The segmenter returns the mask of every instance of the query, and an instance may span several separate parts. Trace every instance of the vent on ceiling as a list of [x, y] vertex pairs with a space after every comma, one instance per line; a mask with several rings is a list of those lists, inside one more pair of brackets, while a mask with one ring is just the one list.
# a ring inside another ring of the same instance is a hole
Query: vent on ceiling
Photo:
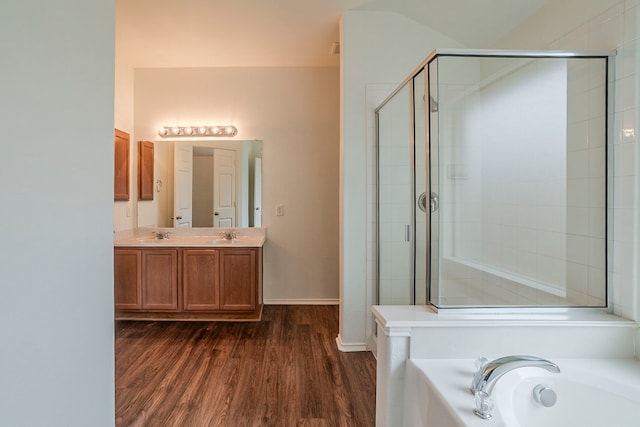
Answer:
[[331, 51], [330, 51], [332, 55], [340, 54], [340, 43], [338, 42], [334, 42], [331, 47]]

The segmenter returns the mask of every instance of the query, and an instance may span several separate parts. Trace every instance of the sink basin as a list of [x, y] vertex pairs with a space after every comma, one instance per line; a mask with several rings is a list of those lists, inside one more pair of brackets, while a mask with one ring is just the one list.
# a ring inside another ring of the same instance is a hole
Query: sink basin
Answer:
[[230, 241], [225, 239], [219, 238], [221, 239], [215, 239], [205, 242], [208, 244], [218, 244], [230, 242]]
[[135, 241], [144, 242], [153, 241], [160, 240], [154, 237], [140, 237], [135, 239], [137, 240]]
[[237, 243], [238, 241], [238, 239], [231, 239], [217, 238], [207, 242], [210, 244], [215, 244], [213, 245], [219, 244], [217, 245], [224, 244], [230, 244]]
[[148, 237], [139, 237], [135, 239], [137, 242], [144, 243], [167, 243], [171, 242], [171, 239], [161, 239], [156, 237], [150, 236]]

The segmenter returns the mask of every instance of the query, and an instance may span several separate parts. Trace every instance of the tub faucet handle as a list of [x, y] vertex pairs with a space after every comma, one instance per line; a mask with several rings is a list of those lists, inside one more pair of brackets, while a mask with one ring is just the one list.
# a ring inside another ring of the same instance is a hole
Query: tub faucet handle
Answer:
[[469, 390], [473, 391], [475, 390], [475, 386], [476, 376], [482, 371], [483, 371], [489, 362], [489, 361], [486, 357], [482, 356], [479, 356], [475, 361], [475, 366], [476, 370]]
[[494, 407], [494, 404], [489, 394], [483, 391], [479, 391], [475, 393], [475, 408], [474, 413], [479, 417], [483, 419], [488, 420], [492, 418], [492, 414], [491, 413]]
[[542, 406], [546, 407], [550, 407], [554, 406], [557, 401], [557, 395], [554, 390], [545, 384], [538, 384], [533, 391], [533, 397], [536, 402]]
[[482, 370], [489, 362], [489, 361], [486, 357], [482, 356], [479, 356], [475, 361], [476, 372]]

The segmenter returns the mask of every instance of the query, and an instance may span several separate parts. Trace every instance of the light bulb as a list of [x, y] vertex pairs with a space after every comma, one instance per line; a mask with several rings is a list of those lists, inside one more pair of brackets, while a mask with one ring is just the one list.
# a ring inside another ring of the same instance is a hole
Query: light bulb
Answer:
[[191, 127], [185, 127], [184, 130], [185, 134], [188, 135], [193, 135], [194, 133], [194, 129]]
[[158, 129], [158, 134], [161, 136], [167, 136], [169, 133], [169, 129], [165, 127]]
[[202, 126], [198, 128], [198, 133], [201, 135], [205, 135], [207, 132], [207, 128], [203, 126]]
[[180, 128], [178, 127], [175, 127], [171, 128], [171, 133], [174, 135], [179, 135], [180, 133]]
[[235, 128], [232, 126], [229, 126], [225, 127], [225, 132], [229, 135], [234, 135], [235, 133]]
[[215, 135], [219, 135], [221, 131], [219, 127], [217, 126], [215, 126], [211, 128], [212, 133]]

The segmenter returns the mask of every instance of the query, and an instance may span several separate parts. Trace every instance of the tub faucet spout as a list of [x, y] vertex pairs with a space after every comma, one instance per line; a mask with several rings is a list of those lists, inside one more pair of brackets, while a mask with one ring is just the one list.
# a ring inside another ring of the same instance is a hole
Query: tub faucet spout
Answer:
[[550, 372], [557, 373], [561, 372], [558, 365], [545, 359], [533, 356], [517, 355], [499, 358], [490, 362], [476, 372], [471, 387], [471, 391], [474, 395], [479, 392], [484, 392], [487, 396], [491, 395], [493, 388], [498, 380], [505, 374], [515, 369], [526, 367], [537, 367], [545, 369]]

